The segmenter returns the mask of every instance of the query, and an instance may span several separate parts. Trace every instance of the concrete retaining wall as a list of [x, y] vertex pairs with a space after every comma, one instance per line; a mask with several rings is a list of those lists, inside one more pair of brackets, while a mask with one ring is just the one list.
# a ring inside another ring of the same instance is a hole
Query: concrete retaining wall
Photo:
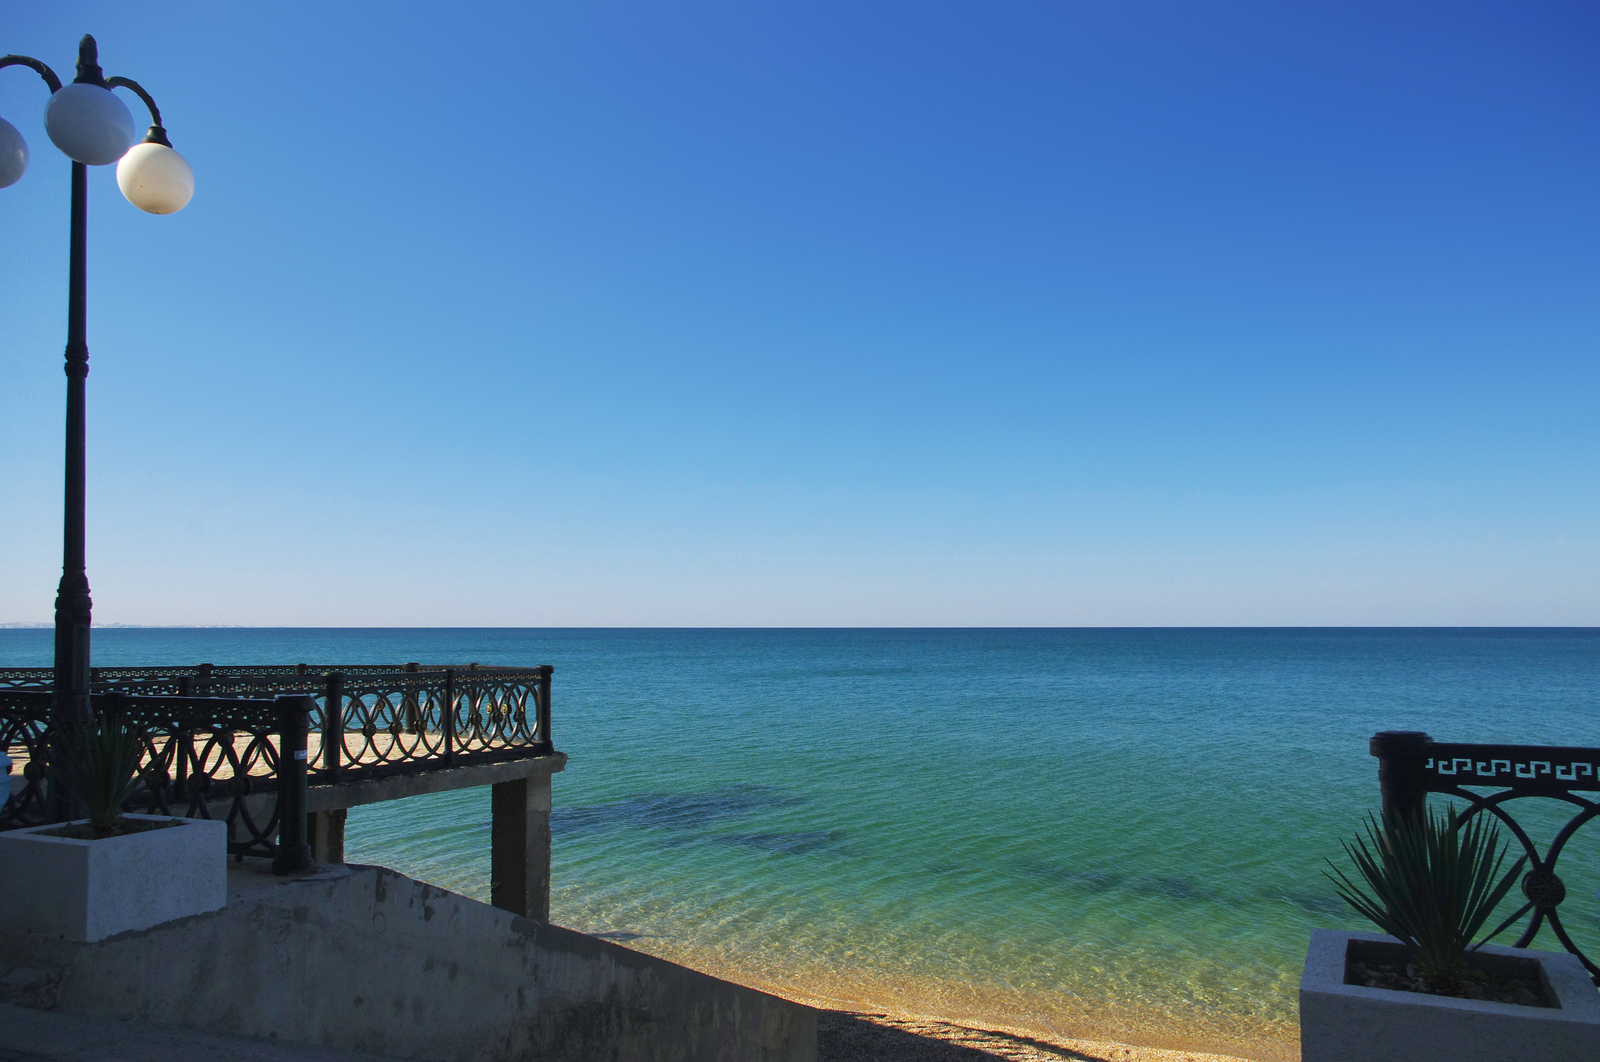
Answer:
[[816, 1062], [816, 1011], [567, 929], [529, 920], [377, 867], [351, 867], [315, 880], [267, 883], [238, 894], [226, 909], [75, 948], [64, 960], [53, 1002], [65, 1010], [326, 1045], [363, 1052], [450, 1062], [520, 1062], [524, 1060], [637, 1062]]

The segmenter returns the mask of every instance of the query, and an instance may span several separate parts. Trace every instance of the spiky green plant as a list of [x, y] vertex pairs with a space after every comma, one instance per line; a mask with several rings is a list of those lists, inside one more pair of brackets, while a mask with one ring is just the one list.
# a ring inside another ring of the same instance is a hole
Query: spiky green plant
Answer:
[[51, 743], [52, 764], [69, 793], [84, 805], [91, 825], [97, 834], [103, 835], [112, 831], [123, 814], [123, 806], [137, 786], [144, 734], [121, 716], [105, 715], [83, 723], [63, 723], [53, 728]]
[[1329, 860], [1330, 876], [1341, 898], [1382, 930], [1405, 944], [1421, 978], [1442, 986], [1457, 984], [1466, 970], [1466, 955], [1509, 925], [1510, 920], [1475, 945], [1472, 940], [1514, 884], [1527, 860], [1526, 854], [1502, 875], [1500, 871], [1510, 844], [1500, 845], [1498, 829], [1482, 814], [1464, 823], [1452, 805], [1442, 817], [1430, 809], [1423, 817], [1388, 820], [1381, 828], [1369, 813], [1365, 840], [1358, 837], [1353, 845], [1341, 843], [1371, 891], [1370, 896]]

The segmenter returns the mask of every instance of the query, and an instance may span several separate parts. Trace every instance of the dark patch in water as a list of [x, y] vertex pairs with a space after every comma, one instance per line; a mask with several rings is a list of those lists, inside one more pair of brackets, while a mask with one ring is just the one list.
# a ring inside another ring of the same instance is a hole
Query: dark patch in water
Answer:
[[1316, 914], [1337, 916], [1354, 914], [1353, 910], [1342, 900], [1336, 897], [1318, 896], [1302, 894], [1286, 894], [1279, 897], [1284, 901]]
[[1119, 872], [1103, 871], [1084, 871], [1073, 875], [1067, 880], [1073, 887], [1093, 893], [1101, 893], [1108, 892], [1120, 886], [1127, 879], [1127, 875]]
[[1134, 891], [1142, 892], [1188, 902], [1197, 902], [1217, 899], [1217, 895], [1201, 886], [1181, 878], [1168, 875], [1161, 875], [1146, 879], [1142, 879], [1134, 883]]
[[681, 834], [672, 834], [654, 839], [653, 844], [659, 848], [675, 848], [691, 846], [704, 842], [707, 838], [703, 835], [692, 833], [683, 833]]
[[1026, 877], [1049, 882], [1092, 893], [1106, 893], [1118, 887], [1128, 880], [1128, 875], [1119, 871], [1097, 870], [1086, 870], [1082, 868], [1039, 861], [1026, 861], [1018, 864], [1018, 870]]
[[759, 809], [804, 804], [804, 798], [785, 794], [776, 787], [759, 785], [735, 785], [696, 793], [669, 793], [645, 794], [606, 804], [554, 809], [551, 816], [552, 831], [566, 834], [591, 832], [621, 826], [673, 829], [692, 829], [713, 821], [751, 813]]
[[590, 934], [592, 936], [601, 939], [616, 941], [629, 941], [641, 939], [645, 934], [623, 931], [609, 931]]
[[838, 850], [847, 836], [843, 831], [832, 830], [828, 831], [816, 831], [726, 834], [709, 835], [704, 839], [724, 844], [744, 846], [778, 854], [795, 855]]
[[1172, 875], [1137, 877], [1115, 870], [1093, 869], [1040, 861], [1023, 861], [1016, 865], [1018, 871], [1027, 877], [1091, 894], [1102, 894], [1120, 890], [1144, 896], [1158, 896], [1185, 902], [1215, 902], [1223, 899], [1220, 895], [1200, 884]]

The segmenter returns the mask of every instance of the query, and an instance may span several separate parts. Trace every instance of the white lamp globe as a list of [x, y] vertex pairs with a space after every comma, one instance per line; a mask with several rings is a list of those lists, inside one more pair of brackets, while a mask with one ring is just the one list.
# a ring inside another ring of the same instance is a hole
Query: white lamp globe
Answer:
[[17, 182], [26, 171], [29, 160], [29, 153], [25, 140], [17, 129], [6, 120], [0, 118], [0, 188], [7, 187]]
[[127, 200], [140, 209], [153, 214], [170, 214], [181, 210], [192, 199], [194, 184], [192, 169], [180, 153], [163, 144], [146, 141], [135, 145], [126, 152], [118, 163], [116, 174], [119, 187]]
[[75, 161], [89, 165], [107, 165], [120, 159], [134, 141], [136, 133], [132, 116], [125, 104], [108, 88], [75, 81], [53, 94], [46, 107], [45, 124], [50, 139], [62, 152]]

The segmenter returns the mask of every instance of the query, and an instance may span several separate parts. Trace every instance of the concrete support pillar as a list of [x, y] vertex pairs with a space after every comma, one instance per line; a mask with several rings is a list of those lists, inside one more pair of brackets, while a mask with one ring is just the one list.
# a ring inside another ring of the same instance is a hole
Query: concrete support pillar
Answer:
[[344, 836], [348, 811], [341, 808], [311, 813], [307, 815], [307, 835], [314, 862], [321, 864], [342, 864], [344, 860]]
[[491, 901], [494, 906], [531, 919], [549, 921], [551, 779], [549, 773], [541, 772], [534, 777], [492, 784]]

